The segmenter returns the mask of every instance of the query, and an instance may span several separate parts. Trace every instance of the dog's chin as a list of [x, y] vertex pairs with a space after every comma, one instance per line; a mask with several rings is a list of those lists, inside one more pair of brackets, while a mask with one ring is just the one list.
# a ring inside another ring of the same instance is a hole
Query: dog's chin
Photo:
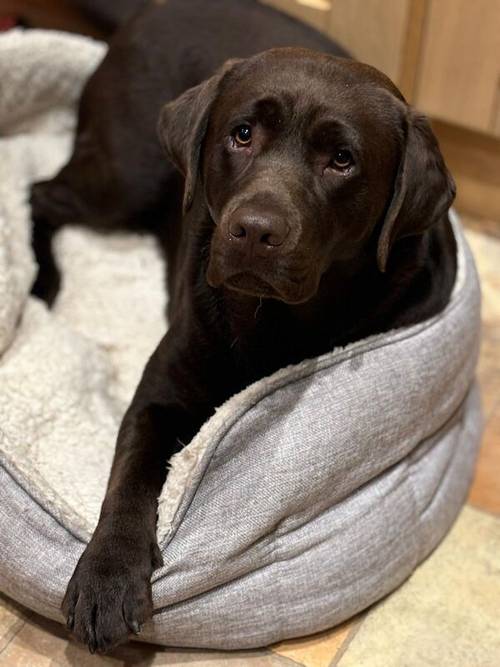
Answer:
[[256, 275], [249, 272], [242, 272], [231, 276], [224, 281], [223, 286], [231, 290], [249, 296], [261, 298], [274, 298], [281, 299], [281, 294], [273, 285]]
[[214, 275], [210, 270], [207, 274], [207, 281], [213, 287], [223, 287], [233, 292], [246, 296], [257, 298], [268, 298], [278, 300], [291, 305], [296, 305], [307, 302], [314, 294], [315, 290], [305, 290], [303, 285], [290, 284], [284, 283], [279, 285], [263, 278], [253, 272], [247, 271], [232, 274], [224, 278]]

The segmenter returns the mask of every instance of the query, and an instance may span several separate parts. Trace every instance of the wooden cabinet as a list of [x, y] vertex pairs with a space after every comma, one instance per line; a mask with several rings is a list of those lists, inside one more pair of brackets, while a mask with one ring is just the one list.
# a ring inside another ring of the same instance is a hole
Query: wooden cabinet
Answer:
[[404, 57], [404, 43], [406, 36], [409, 13], [411, 6], [410, 0], [334, 0], [331, 5], [328, 27], [328, 33], [335, 39], [346, 46], [358, 59], [373, 65], [384, 72], [395, 81], [400, 81]]
[[428, 5], [425, 29], [422, 37], [421, 54], [414, 98], [414, 103], [431, 116], [475, 130], [500, 136], [500, 0], [431, 0]]

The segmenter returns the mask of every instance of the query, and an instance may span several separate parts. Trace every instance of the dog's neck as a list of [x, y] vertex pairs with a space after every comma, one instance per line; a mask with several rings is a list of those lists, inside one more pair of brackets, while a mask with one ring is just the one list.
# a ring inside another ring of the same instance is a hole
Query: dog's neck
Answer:
[[[448, 298], [454, 276], [449, 263], [454, 260], [454, 245], [444, 239], [452, 233], [448, 222], [445, 218], [441, 225], [422, 236], [404, 239], [395, 246], [386, 273], [380, 273], [375, 262], [375, 244], [368, 245], [356, 261], [333, 263], [323, 276], [316, 295], [304, 304], [292, 305], [273, 299], [247, 296], [227, 288], [212, 290], [212, 300], [201, 308], [204, 327], [211, 329], [218, 340], [223, 340], [247, 381], [271, 373], [281, 367], [323, 354], [338, 346], [342, 346], [368, 336], [426, 319], [443, 308]], [[193, 255], [193, 268], [200, 283], [206, 284], [207, 252], [211, 232], [208, 228], [206, 236], [202, 233], [198, 236], [199, 248]], [[448, 283], [440, 284], [440, 276]]]
[[[356, 265], [333, 265], [323, 276], [315, 296], [303, 304], [291, 305], [272, 299], [262, 299], [243, 295], [228, 289], [220, 290], [225, 321], [227, 325], [233, 354], [251, 369], [257, 364], [261, 369], [263, 365], [271, 372], [285, 365], [322, 354], [339, 345], [343, 345], [373, 333], [385, 326], [379, 321], [383, 318], [390, 329], [393, 316], [390, 309], [393, 305], [387, 297], [389, 284], [393, 282], [390, 277], [379, 275], [374, 262], [363, 260]], [[369, 293], [365, 288], [370, 285]]]

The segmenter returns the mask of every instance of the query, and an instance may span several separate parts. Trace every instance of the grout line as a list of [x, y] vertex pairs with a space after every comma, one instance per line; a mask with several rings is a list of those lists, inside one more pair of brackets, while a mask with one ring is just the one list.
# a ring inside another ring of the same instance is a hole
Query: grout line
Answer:
[[[19, 619], [20, 623], [19, 624], [15, 623], [12, 628], [8, 631], [6, 633], [2, 639], [2, 642], [0, 644], [0, 656], [2, 655], [12, 642], [18, 635], [23, 628], [25, 627], [27, 620]], [[3, 640], [8, 637], [8, 638], [5, 644]]]
[[357, 634], [361, 626], [366, 618], [370, 612], [366, 612], [358, 621], [354, 623], [348, 635], [338, 650], [332, 661], [329, 665], [329, 667], [337, 667], [340, 661], [345, 654], [349, 647], [351, 643]]
[[294, 659], [275, 652], [272, 648], [267, 648], [266, 655], [273, 658], [278, 660], [278, 664], [288, 665], [291, 667], [308, 667], [304, 663], [296, 661]]

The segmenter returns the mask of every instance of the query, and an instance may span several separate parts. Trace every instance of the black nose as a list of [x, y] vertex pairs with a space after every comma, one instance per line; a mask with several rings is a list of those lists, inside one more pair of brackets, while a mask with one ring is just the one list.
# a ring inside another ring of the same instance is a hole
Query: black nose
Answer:
[[229, 232], [231, 237], [249, 246], [260, 247], [279, 247], [284, 243], [289, 233], [289, 225], [279, 214], [272, 212], [258, 212], [242, 208], [233, 213], [229, 222]]

